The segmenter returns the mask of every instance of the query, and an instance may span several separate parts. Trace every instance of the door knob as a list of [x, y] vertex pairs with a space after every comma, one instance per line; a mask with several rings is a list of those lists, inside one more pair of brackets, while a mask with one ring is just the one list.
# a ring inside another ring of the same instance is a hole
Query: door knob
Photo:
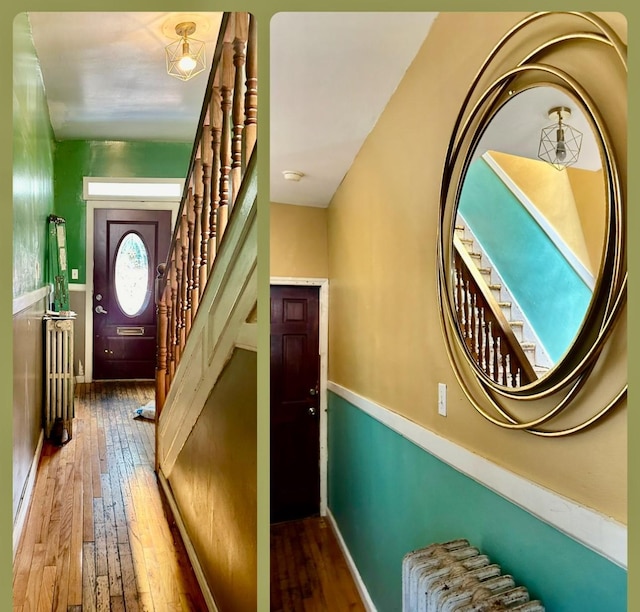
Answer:
[[102, 305], [99, 305], [95, 307], [95, 312], [99, 314], [107, 314], [107, 310], [104, 309]]
[[314, 416], [315, 416], [316, 412], [316, 408], [314, 407], [309, 407], [308, 411], [309, 415]]
[[312, 396], [315, 396], [317, 394], [317, 390], [316, 388], [312, 388], [309, 390], [309, 394]]

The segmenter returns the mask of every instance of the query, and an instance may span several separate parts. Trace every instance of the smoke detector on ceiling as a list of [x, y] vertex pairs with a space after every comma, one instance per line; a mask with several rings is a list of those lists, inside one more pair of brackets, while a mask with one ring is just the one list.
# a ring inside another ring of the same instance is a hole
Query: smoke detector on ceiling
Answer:
[[285, 179], [285, 180], [290, 181], [299, 182], [303, 176], [305, 176], [303, 172], [299, 171], [290, 170], [286, 170], [282, 173]]

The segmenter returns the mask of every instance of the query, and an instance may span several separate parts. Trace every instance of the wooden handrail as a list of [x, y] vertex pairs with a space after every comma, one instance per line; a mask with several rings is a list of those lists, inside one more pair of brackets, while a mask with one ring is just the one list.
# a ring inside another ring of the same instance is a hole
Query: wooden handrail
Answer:
[[156, 283], [157, 327], [156, 406], [156, 424], [162, 410], [187, 340], [236, 199], [242, 185], [248, 161], [257, 149], [257, 31], [254, 17], [248, 13], [237, 12], [223, 14], [180, 206], [167, 260], [159, 266]]
[[535, 371], [524, 352], [511, 327], [490, 289], [459, 238], [454, 236], [454, 299], [459, 328], [468, 351], [481, 370], [492, 380], [506, 387], [517, 387], [530, 383], [537, 379]]

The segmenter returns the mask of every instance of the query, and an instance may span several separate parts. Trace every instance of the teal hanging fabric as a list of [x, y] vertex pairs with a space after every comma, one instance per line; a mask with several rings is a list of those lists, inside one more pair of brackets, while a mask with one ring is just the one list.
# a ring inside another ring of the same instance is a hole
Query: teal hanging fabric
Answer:
[[48, 238], [47, 261], [47, 281], [51, 287], [50, 301], [52, 306], [52, 310], [58, 312], [70, 310], [69, 301], [67, 256], [66, 243], [66, 228], [65, 219], [51, 214], [48, 218]]

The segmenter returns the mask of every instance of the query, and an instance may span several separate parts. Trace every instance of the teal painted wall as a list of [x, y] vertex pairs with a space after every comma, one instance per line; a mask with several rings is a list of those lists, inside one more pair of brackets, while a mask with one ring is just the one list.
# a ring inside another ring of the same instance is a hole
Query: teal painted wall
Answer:
[[66, 228], [69, 245], [69, 268], [78, 268], [79, 278], [76, 282], [81, 284], [86, 282], [85, 258], [86, 246], [86, 205], [83, 199], [83, 176], [128, 178], [135, 177], [146, 178], [185, 178], [188, 169], [193, 143], [98, 141], [69, 140], [57, 142], [54, 161], [55, 175], [55, 213], [66, 219]]
[[460, 197], [459, 209], [474, 234], [498, 270], [505, 283], [535, 330], [550, 357], [556, 362], [562, 357], [578, 333], [591, 299], [591, 292], [565, 258], [534, 219], [481, 157], [470, 165]]
[[548, 612], [626, 612], [626, 572], [558, 531], [439, 460], [336, 395], [329, 392], [328, 415], [328, 468], [329, 506], [378, 612], [396, 612], [401, 609], [401, 561], [406, 552], [437, 542], [466, 538], [529, 590], [531, 595], [542, 600]]
[[44, 282], [47, 216], [53, 212], [54, 206], [54, 142], [39, 64], [33, 46], [28, 18], [23, 12], [14, 19], [13, 94], [13, 298], [17, 297], [41, 287]]

